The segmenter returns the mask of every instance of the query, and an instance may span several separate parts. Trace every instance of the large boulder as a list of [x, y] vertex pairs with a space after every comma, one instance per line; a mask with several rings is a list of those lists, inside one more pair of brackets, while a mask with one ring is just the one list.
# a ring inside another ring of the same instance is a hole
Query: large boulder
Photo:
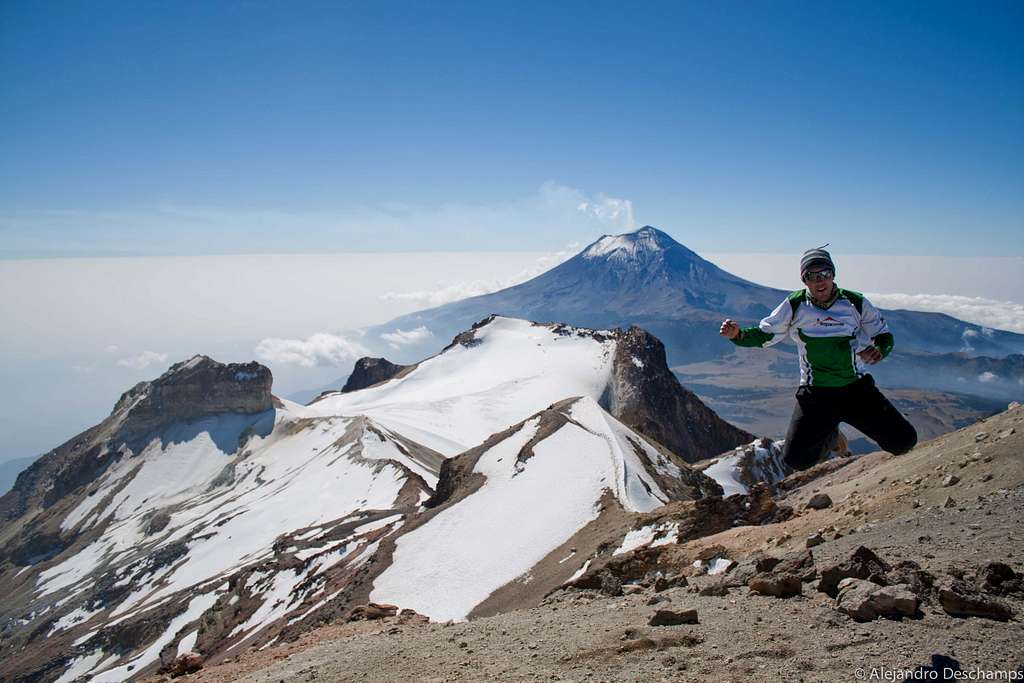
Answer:
[[688, 609], [686, 610], [657, 610], [654, 615], [650, 618], [648, 624], [651, 626], [665, 626], [691, 624], [698, 624], [698, 613], [696, 609]]
[[977, 583], [982, 590], [1001, 595], [1024, 592], [1024, 579], [1008, 565], [1001, 562], [992, 561], [984, 563], [977, 571]]
[[980, 617], [1002, 621], [1006, 621], [1013, 617], [1013, 611], [1010, 606], [995, 598], [979, 591], [961, 579], [953, 577], [948, 577], [938, 586], [938, 595], [940, 604], [945, 612], [953, 616], [962, 617]]
[[751, 591], [760, 594], [780, 598], [787, 598], [802, 595], [802, 583], [799, 577], [788, 573], [774, 573], [755, 577], [748, 582], [748, 586]]
[[166, 670], [171, 677], [175, 678], [197, 672], [203, 668], [204, 659], [201, 655], [193, 651], [189, 651], [178, 656]]
[[826, 567], [820, 571], [820, 579], [817, 587], [818, 591], [827, 593], [831, 597], [837, 597], [840, 582], [847, 578], [853, 578], [870, 581], [880, 585], [884, 585], [889, 582], [884, 578], [890, 567], [871, 550], [864, 546], [859, 546], [846, 560]]
[[859, 621], [870, 621], [880, 617], [897, 618], [914, 616], [918, 612], [919, 600], [907, 585], [881, 586], [866, 580], [855, 578], [846, 578], [838, 583], [838, 593], [835, 603], [835, 608]]

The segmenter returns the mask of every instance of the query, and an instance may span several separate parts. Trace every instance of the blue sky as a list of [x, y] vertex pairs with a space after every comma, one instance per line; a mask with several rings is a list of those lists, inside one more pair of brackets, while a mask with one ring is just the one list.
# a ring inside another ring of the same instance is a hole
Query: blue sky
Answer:
[[829, 240], [851, 252], [1020, 256], [1024, 239], [1024, 4], [992, 2], [440, 3], [24, 2], [0, 6], [0, 257], [356, 251], [548, 250], [650, 222], [698, 251], [797, 251]]

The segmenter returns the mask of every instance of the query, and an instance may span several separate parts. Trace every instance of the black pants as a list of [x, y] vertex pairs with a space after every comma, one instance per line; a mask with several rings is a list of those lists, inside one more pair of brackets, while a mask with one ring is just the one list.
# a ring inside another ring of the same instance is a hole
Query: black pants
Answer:
[[827, 453], [834, 430], [844, 421], [864, 433], [886, 451], [899, 455], [911, 450], [917, 443], [917, 431], [877, 388], [871, 375], [867, 375], [844, 387], [823, 387], [801, 386], [796, 393], [796, 403], [786, 437], [783, 458], [790, 467], [800, 470], [813, 466]]

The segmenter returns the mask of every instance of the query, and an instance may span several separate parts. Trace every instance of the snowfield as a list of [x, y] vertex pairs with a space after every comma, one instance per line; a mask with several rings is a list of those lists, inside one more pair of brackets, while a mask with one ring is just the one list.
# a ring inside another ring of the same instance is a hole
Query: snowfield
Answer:
[[398, 538], [392, 565], [375, 581], [370, 600], [409, 607], [436, 620], [465, 620], [473, 608], [499, 587], [523, 574], [598, 516], [597, 504], [605, 490], [612, 490], [629, 511], [650, 511], [667, 501], [626, 440], [627, 428], [605, 412], [593, 399], [583, 398], [574, 403], [567, 413], [572, 420], [532, 447], [534, 455], [524, 462], [516, 460], [520, 450], [536, 435], [539, 418], [530, 419], [511, 435], [481, 455], [473, 471], [484, 475], [487, 481], [479, 490], [431, 519], [427, 524]]

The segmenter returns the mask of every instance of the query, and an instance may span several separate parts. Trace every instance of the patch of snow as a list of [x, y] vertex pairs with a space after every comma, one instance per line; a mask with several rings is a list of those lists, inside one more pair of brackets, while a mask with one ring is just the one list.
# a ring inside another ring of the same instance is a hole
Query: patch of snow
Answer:
[[719, 458], [717, 462], [706, 468], [703, 472], [718, 483], [723, 489], [723, 496], [725, 497], [736, 494], [745, 494], [749, 491], [739, 478], [741, 471], [738, 464], [743, 455], [742, 449], [736, 452]]
[[624, 538], [621, 546], [613, 552], [613, 555], [623, 554], [640, 547], [649, 545], [655, 547], [675, 542], [678, 531], [678, 523], [663, 523], [655, 525], [649, 525], [629, 531]]
[[198, 630], [189, 633], [180, 640], [177, 649], [177, 655], [180, 656], [193, 650], [198, 636]]
[[599, 450], [607, 459], [605, 467], [610, 479], [614, 482], [613, 492], [627, 510], [635, 512], [648, 512], [668, 502], [668, 497], [647, 471], [635, 451], [634, 444], [639, 444], [646, 458], [653, 462], [659, 454], [634, 432], [608, 413], [594, 399], [582, 398], [573, 403], [569, 415], [592, 434], [604, 441], [605, 447]]
[[[63, 562], [41, 572], [36, 584], [41, 596], [85, 584], [90, 576], [117, 561], [124, 567], [131, 561], [135, 570], [118, 574], [121, 581], [132, 581], [133, 592], [115, 608], [114, 616], [127, 614], [142, 605], [148, 605], [268, 555], [275, 539], [283, 533], [310, 527], [304, 534], [315, 534], [325, 523], [367, 508], [390, 509], [408, 476], [405, 470], [386, 463], [369, 466], [341, 457], [353, 444], [340, 442], [352, 420], [344, 417], [315, 417], [292, 427], [300, 418], [278, 409], [277, 424], [269, 435], [249, 438], [244, 459], [225, 455], [217, 445], [224, 433], [236, 436], [257, 417], [219, 416], [167, 435], [165, 441], [153, 440], [138, 456], [123, 458], [111, 468], [124, 468], [104, 482], [93, 498], [103, 500], [109, 487], [123, 486], [105, 512], [114, 518], [99, 539]], [[178, 541], [187, 541], [187, 552], [179, 561], [144, 579], [132, 578], [144, 569], [144, 560], [156, 549]], [[146, 522], [154, 510], [170, 506], [177, 507], [163, 536], [152, 538], [145, 533]], [[210, 489], [210, 484], [232, 460], [236, 468], [234, 485]]]
[[[754, 481], [764, 481], [768, 483], [776, 483], [786, 477], [787, 471], [782, 461], [782, 452], [785, 441], [772, 441], [759, 439], [746, 446], [740, 447], [730, 454], [723, 456], [715, 463], [705, 469], [703, 472], [721, 485], [725, 496], [748, 493], [749, 489], [741, 480], [744, 465]], [[745, 452], [752, 450], [752, 455], [748, 456]]]
[[101, 648], [93, 651], [88, 654], [76, 658], [71, 661], [60, 677], [56, 679], [55, 683], [70, 683], [80, 677], [86, 676], [98, 666], [104, 658], [104, 652]]
[[659, 536], [651, 543], [651, 547], [656, 547], [677, 542], [679, 527], [678, 522], [673, 522], [666, 525], [662, 525], [659, 531]]
[[100, 629], [96, 629], [88, 632], [82, 636], [73, 641], [73, 645], [76, 647], [79, 647], [88, 641], [99, 632]]
[[581, 568], [570, 577], [565, 583], [571, 583], [584, 575], [588, 569], [591, 562], [589, 558]]
[[65, 615], [55, 622], [47, 636], [53, 635], [55, 632], [67, 629], [80, 623], [83, 623], [102, 610], [89, 611], [81, 607]]
[[635, 356], [632, 356], [631, 359], [632, 362], [636, 367], [641, 369], [645, 367], [644, 363], [640, 359]]
[[179, 369], [179, 370], [183, 370], [190, 369], [195, 367], [202, 362], [204, 356], [198, 354], [185, 361]]
[[718, 575], [726, 572], [732, 563], [732, 561], [726, 558], [716, 557], [708, 562], [707, 574], [712, 575]]
[[630, 530], [626, 535], [621, 546], [614, 551], [613, 555], [617, 555], [626, 553], [643, 546], [650, 544], [654, 539], [656, 532], [656, 526], [645, 526], [638, 529]]

